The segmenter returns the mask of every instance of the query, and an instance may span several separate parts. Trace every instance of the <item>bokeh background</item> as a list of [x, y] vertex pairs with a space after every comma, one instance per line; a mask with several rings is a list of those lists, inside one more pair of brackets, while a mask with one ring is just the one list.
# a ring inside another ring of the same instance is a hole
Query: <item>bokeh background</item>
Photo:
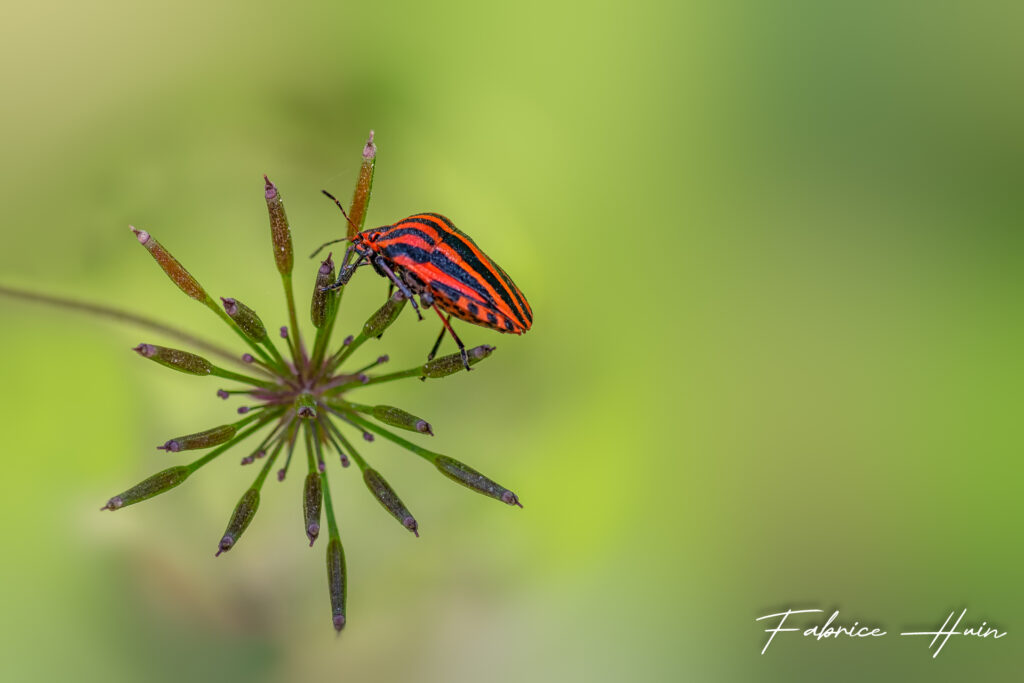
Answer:
[[[417, 541], [387, 517], [351, 470], [331, 473], [349, 564], [349, 625], [339, 639], [330, 627], [322, 544], [308, 550], [301, 528], [301, 476], [267, 484], [260, 513], [235, 551], [212, 559], [230, 511], [253, 475], [232, 452], [172, 493], [115, 514], [96, 512], [107, 498], [167, 464], [158, 442], [228, 420], [234, 408], [214, 397], [218, 382], [170, 373], [128, 351], [158, 334], [0, 298], [0, 430], [3, 440], [0, 486], [0, 678], [7, 681], [356, 680], [490, 681], [751, 680], [1007, 680], [1021, 670], [1024, 598], [1021, 582], [1022, 247], [1024, 118], [1022, 15], [1005, 3], [400, 3], [6, 3], [0, 46], [0, 193], [3, 215], [0, 282], [143, 312], [234, 347], [232, 334], [170, 285], [126, 229], [130, 222], [154, 232], [215, 295], [240, 297], [275, 325], [283, 322], [283, 300], [270, 252], [261, 174], [268, 173], [283, 191], [301, 255], [345, 228], [321, 187], [349, 196], [367, 130], [376, 129], [379, 155], [369, 223], [385, 223], [418, 210], [444, 211], [500, 262], [529, 296], [537, 322], [521, 339], [462, 325], [464, 340], [499, 346], [479, 371], [436, 382], [388, 384], [365, 393], [429, 417], [437, 432], [432, 447], [470, 463], [518, 492], [527, 507], [513, 510], [453, 485], [416, 457], [380, 441], [364, 449], [415, 512], [424, 533]], [[954, 640], [932, 661], [925, 637], [819, 643], [783, 633], [763, 657], [760, 616], [786, 607], [840, 609], [842, 623], [877, 623], [891, 633], [936, 628], [953, 608], [1010, 632], [999, 642]], [[363, 356], [389, 352], [396, 368], [417, 362], [437, 331], [408, 314]], [[384, 282], [361, 274], [346, 298], [343, 329], [354, 329], [383, 297]], [[316, 264], [300, 262], [299, 299], [307, 297]]]

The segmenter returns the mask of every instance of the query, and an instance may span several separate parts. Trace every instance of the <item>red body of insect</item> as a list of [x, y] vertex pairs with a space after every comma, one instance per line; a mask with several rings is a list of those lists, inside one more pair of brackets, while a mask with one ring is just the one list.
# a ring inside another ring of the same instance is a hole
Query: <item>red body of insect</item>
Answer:
[[444, 216], [432, 213], [421, 213], [406, 218], [392, 225], [361, 231], [352, 241], [353, 250], [372, 264], [379, 274], [389, 278], [393, 272], [398, 286], [407, 285], [412, 294], [418, 294], [425, 306], [433, 305], [464, 321], [506, 333], [521, 334], [531, 328], [532, 311], [525, 297], [504, 270], [483, 252], [470, 237], [459, 230]]

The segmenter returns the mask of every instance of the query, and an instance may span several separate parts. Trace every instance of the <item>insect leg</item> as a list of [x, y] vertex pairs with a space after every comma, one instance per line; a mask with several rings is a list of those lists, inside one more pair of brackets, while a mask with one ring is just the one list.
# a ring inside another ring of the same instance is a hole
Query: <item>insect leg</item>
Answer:
[[[330, 285], [324, 288], [324, 291], [331, 291], [340, 288], [349, 282], [355, 271], [358, 267], [365, 264], [365, 255], [360, 255], [355, 262], [342, 268], [339, 272], [337, 280]], [[341, 262], [344, 263], [347, 258], [347, 251], [346, 253], [346, 259]]]
[[419, 320], [423, 320], [419, 307], [410, 290], [395, 274], [388, 266], [382, 258], [379, 257], [375, 259], [374, 264], [392, 280], [392, 281], [409, 301], [416, 312]]
[[[446, 318], [436, 306], [435, 309], [442, 321], [444, 328], [442, 331], [442, 337], [445, 330], [449, 333], [458, 346], [464, 367], [467, 371], [471, 370], [468, 358], [468, 354], [464, 345], [453, 329], [450, 324], [450, 315]], [[441, 338], [439, 337], [437, 344], [439, 344]], [[434, 346], [436, 351], [437, 345]]]
[[[445, 334], [447, 330], [447, 326], [443, 325], [439, 335], [431, 350], [428, 355], [428, 361], [433, 360], [437, 352]], [[449, 325], [450, 323], [450, 313], [447, 318]]]

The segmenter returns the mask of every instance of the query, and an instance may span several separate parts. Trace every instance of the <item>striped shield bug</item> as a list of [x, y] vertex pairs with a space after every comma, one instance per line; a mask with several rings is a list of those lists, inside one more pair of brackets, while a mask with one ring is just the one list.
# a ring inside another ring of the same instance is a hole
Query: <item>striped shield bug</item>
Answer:
[[[410, 302], [421, 320], [420, 306], [434, 309], [444, 324], [427, 360], [434, 358], [446, 331], [458, 345], [465, 369], [470, 369], [466, 348], [451, 326], [451, 316], [504, 333], [523, 334], [532, 326], [532, 311], [524, 295], [502, 268], [483, 252], [469, 236], [457, 229], [449, 219], [437, 213], [419, 213], [392, 224], [357, 232], [351, 241], [336, 282], [325, 289], [335, 289], [347, 283], [358, 267], [368, 264], [379, 274], [400, 290]], [[323, 191], [338, 207], [351, 223], [340, 202], [327, 191]], [[329, 244], [347, 239], [343, 238], [323, 244], [313, 255]], [[358, 258], [349, 264], [349, 257], [354, 250]]]

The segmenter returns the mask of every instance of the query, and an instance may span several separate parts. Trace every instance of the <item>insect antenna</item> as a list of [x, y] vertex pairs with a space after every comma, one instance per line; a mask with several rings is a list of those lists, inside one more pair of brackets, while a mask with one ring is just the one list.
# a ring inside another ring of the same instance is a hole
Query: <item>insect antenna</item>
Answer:
[[[358, 227], [352, 222], [344, 208], [338, 199], [335, 198], [332, 194], [325, 190], [321, 190], [323, 194], [332, 200], [341, 211], [346, 220], [355, 232], [359, 232]], [[349, 239], [346, 237], [326, 242], [318, 247], [311, 255], [310, 258], [314, 257], [326, 246]]]
[[322, 190], [322, 193], [332, 200], [337, 206], [341, 211], [346, 220], [355, 232], [359, 232], [359, 228], [352, 222], [347, 213], [340, 202], [331, 194], [327, 190]]
[[347, 240], [347, 236], [346, 238], [341, 238], [329, 241], [324, 243], [317, 248], [310, 256], [310, 258], [314, 258], [323, 248], [329, 245], [339, 242]]

